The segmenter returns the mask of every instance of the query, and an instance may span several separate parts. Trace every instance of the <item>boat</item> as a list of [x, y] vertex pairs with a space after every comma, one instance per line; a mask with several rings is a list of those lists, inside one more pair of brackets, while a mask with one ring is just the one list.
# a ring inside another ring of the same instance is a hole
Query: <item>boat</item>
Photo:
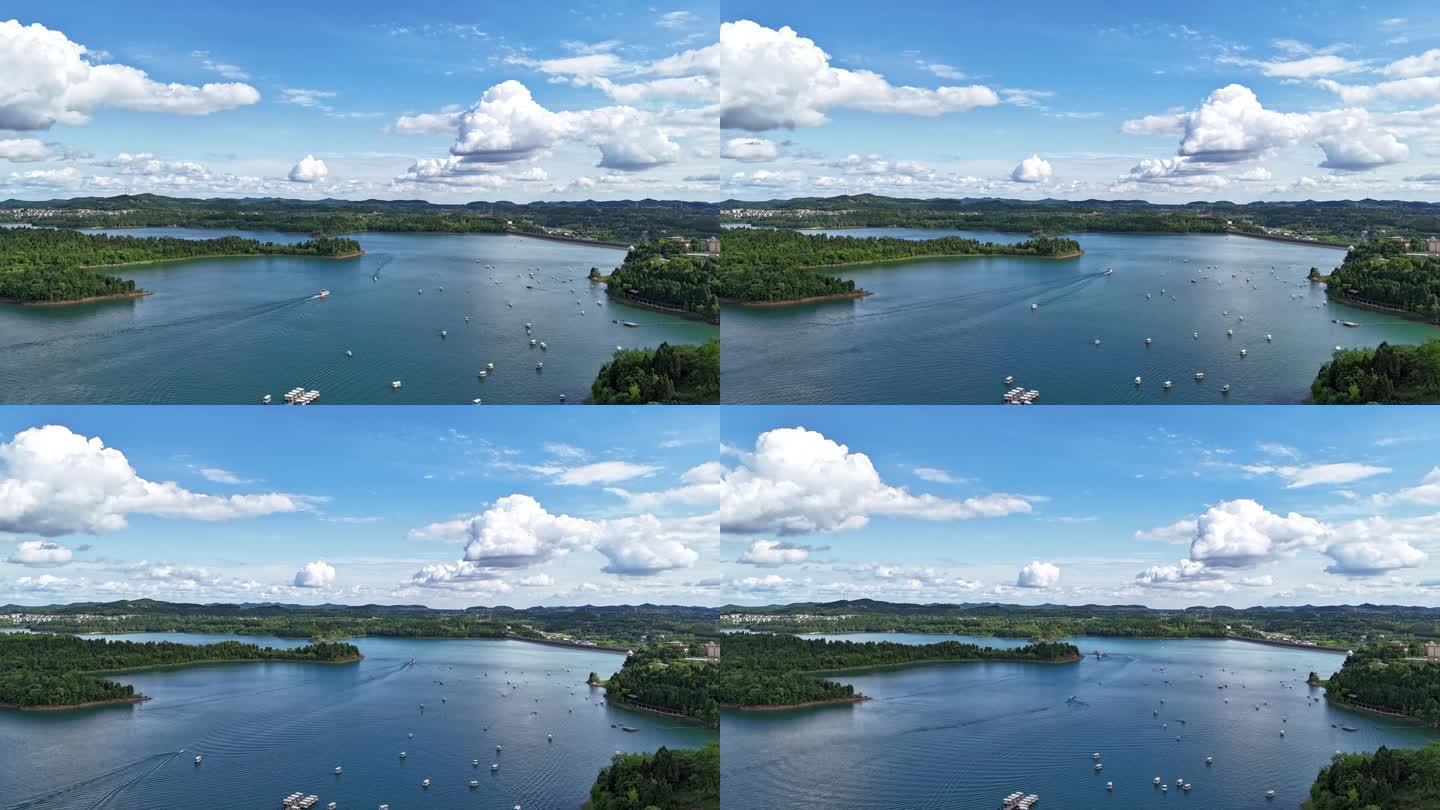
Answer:
[[1098, 762], [1094, 764], [1094, 771], [1098, 771], [1102, 770], [1103, 766], [1103, 764]]
[[322, 289], [317, 293], [316, 297], [321, 299], [328, 298], [331, 292], [327, 289]]
[[1345, 327], [1356, 328], [1360, 326], [1358, 323], [1350, 321], [1340, 321], [1341, 325]]
[[537, 362], [536, 367], [535, 365], [536, 370], [542, 370], [544, 365], [542, 360], [542, 362]]
[[487, 369], [489, 370], [493, 370], [494, 368], [494, 364], [493, 362], [489, 362], [488, 364], [487, 362]]
[[1108, 268], [1104, 271], [1103, 275], [1111, 275], [1113, 272], [1113, 268]]
[[1248, 350], [1246, 349], [1241, 349], [1240, 352], [1240, 357], [1244, 357], [1248, 355]]
[[342, 767], [338, 766], [333, 770], [336, 775], [340, 775], [342, 772]]
[[439, 335], [443, 338], [448, 336], [448, 331], [442, 329]]
[[622, 731], [634, 733], [639, 731], [639, 729], [635, 727], [622, 726]]
[[353, 351], [349, 350], [347, 350], [344, 354], [348, 357], [353, 357]]
[[492, 763], [491, 768], [492, 771], [496, 771], [500, 767], [498, 763]]
[[1266, 334], [1265, 339], [1269, 342], [1273, 340], [1272, 335], [1270, 334]]
[[1038, 303], [1032, 303], [1031, 308], [1032, 312], [1038, 310]]
[[399, 753], [399, 758], [403, 759], [407, 757], [407, 753], [403, 751]]
[[1273, 789], [1271, 790], [1267, 790], [1265, 794], [1265, 798], [1272, 800], [1276, 797], [1276, 793]]
[[399, 379], [391, 382], [392, 389], [399, 389], [402, 387], [402, 383]]
[[1136, 376], [1134, 379], [1134, 383], [1136, 386], [1140, 386], [1142, 382], [1142, 378], [1140, 376]]
[[1209, 756], [1208, 755], [1205, 759], [1205, 764], [1209, 765], [1214, 763], [1213, 762], [1213, 757]]
[[468, 787], [473, 790], [479, 787], [479, 781], [473, 779], [468, 781]]
[[1158, 786], [1161, 782], [1161, 781], [1160, 777], [1156, 776], [1153, 780], [1153, 784]]
[[1100, 339], [1096, 339], [1093, 341], [1093, 345], [1098, 346], [1102, 345], [1101, 344], [1101, 340]]
[[1172, 381], [1168, 380], [1167, 379], [1164, 383], [1163, 388], [1168, 389], [1172, 388]]
[[262, 397], [262, 404], [271, 404], [272, 400], [272, 396], [269, 394], [267, 394]]
[[1203, 372], [1196, 372], [1194, 375], [1195, 380], [1199, 381], [1203, 381], [1204, 377], [1205, 376]]
[[1348, 732], [1357, 732], [1359, 728], [1347, 726], [1341, 726], [1341, 730]]
[[428, 788], [430, 785], [430, 779], [427, 777], [422, 780], [422, 788]]
[[1113, 782], [1108, 782], [1107, 781], [1106, 786], [1107, 791], [1113, 791]]
[[1229, 393], [1230, 389], [1230, 384], [1226, 384], [1222, 386], [1222, 393]]
[[1145, 340], [1145, 345], [1148, 345], [1146, 346], [1152, 345], [1152, 339], [1147, 337]]
[[621, 325], [627, 327], [635, 328], [639, 326], [639, 324], [635, 322], [629, 321], [620, 321]]
[[478, 371], [478, 377], [483, 378], [487, 377], [487, 371], [483, 369]]
[[547, 349], [548, 347], [546, 343], [542, 341], [537, 345], [543, 350]]
[[1007, 385], [1013, 384], [1014, 379], [1013, 376], [1007, 375], [1004, 380], [1004, 383]]
[[199, 755], [194, 756], [194, 763], [198, 765], [199, 764], [201, 764], [203, 757]]

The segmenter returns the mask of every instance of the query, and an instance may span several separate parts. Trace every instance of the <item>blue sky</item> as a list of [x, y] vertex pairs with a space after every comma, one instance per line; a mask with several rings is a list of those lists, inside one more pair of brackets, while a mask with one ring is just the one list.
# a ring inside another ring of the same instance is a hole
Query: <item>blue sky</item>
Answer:
[[721, 558], [740, 561], [718, 586], [742, 604], [868, 597], [920, 602], [969, 601], [1140, 604], [1155, 606], [1360, 603], [1440, 604], [1440, 454], [1440, 412], [1425, 408], [1345, 410], [1285, 407], [1233, 409], [1052, 407], [1027, 408], [750, 407], [726, 409], [722, 421], [727, 487], [721, 514]]
[[877, 12], [872, 3], [802, 1], [780, 4], [739, 0], [722, 4], [724, 51], [746, 55], [727, 64], [722, 83], [726, 191], [740, 199], [865, 192], [907, 196], [956, 196], [1144, 198], [1149, 200], [1359, 198], [1440, 199], [1440, 50], [1440, 22], [1427, 3], [1217, 3], [1181, 6], [1135, 2], [1084, 4], [1051, 2], [975, 7], [967, 4], [901, 2]]
[[[693, 197], [715, 183], [684, 178], [714, 171], [715, 138], [712, 72], [693, 55], [716, 39], [719, 20], [716, 4], [601, 3], [497, 4], [335, 2], [242, 4], [54, 2], [20, 1], [0, 12], [0, 51], [10, 75], [0, 78], [0, 195], [32, 198], [137, 191], [183, 194], [424, 198], [433, 200]], [[324, 172], [291, 171], [308, 155], [324, 163]], [[423, 163], [463, 156], [463, 163]], [[480, 104], [497, 85], [490, 107]], [[509, 143], [503, 156], [490, 146]], [[475, 138], [460, 146], [466, 128]]]
[[439, 606], [693, 601], [689, 582], [714, 559], [714, 462], [718, 438], [718, 411], [706, 407], [630, 409], [517, 408], [378, 407], [316, 408], [111, 407], [37, 408], [14, 406], [0, 409], [0, 600], [24, 603], [148, 597], [179, 600], [421, 603]]

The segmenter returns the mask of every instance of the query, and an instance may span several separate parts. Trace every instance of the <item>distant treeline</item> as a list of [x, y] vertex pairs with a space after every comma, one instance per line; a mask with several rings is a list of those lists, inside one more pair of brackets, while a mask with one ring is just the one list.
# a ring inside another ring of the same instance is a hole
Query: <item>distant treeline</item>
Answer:
[[229, 661], [292, 661], [337, 662], [358, 660], [361, 654], [355, 646], [343, 643], [317, 643], [294, 649], [277, 649], [230, 641], [204, 645], [152, 642], [113, 641], [56, 634], [0, 633], [0, 704], [29, 708], [69, 706], [100, 701], [124, 700], [136, 697], [133, 686], [97, 677], [92, 673], [109, 672], [142, 667]]
[[1390, 307], [1420, 316], [1432, 322], [1440, 321], [1440, 257], [1407, 256], [1410, 245], [1390, 241], [1361, 243], [1350, 249], [1341, 265], [1328, 277], [1326, 291], [1331, 297]]
[[611, 298], [668, 308], [695, 315], [712, 322], [719, 322], [719, 301], [712, 288], [717, 267], [715, 259], [707, 256], [690, 256], [691, 247], [685, 242], [666, 240], [636, 245], [627, 255], [621, 267], [613, 271], [607, 279], [607, 293]]
[[718, 810], [720, 799], [720, 750], [717, 742], [700, 749], [671, 749], [662, 746], [654, 754], [644, 753], [615, 754], [610, 765], [601, 770], [591, 790], [590, 799], [581, 810]]
[[1080, 660], [1081, 654], [1074, 645], [1058, 642], [1040, 642], [1009, 650], [951, 641], [922, 645], [801, 638], [787, 634], [739, 633], [727, 636], [722, 643], [722, 669], [718, 694], [723, 704], [744, 707], [788, 706], [820, 701], [843, 700], [855, 697], [854, 686], [818, 677], [814, 674], [855, 668], [892, 666], [924, 662], [1001, 660], [1054, 663]]
[[719, 701], [716, 694], [719, 666], [701, 661], [686, 661], [686, 657], [704, 657], [703, 647], [696, 645], [685, 647], [655, 645], [636, 650], [627, 659], [620, 670], [606, 682], [606, 698], [613, 703], [628, 704], [682, 715], [716, 727], [719, 722]]
[[1329, 766], [1323, 767], [1311, 788], [1308, 801], [1302, 805], [1302, 810], [1427, 810], [1440, 807], [1440, 743], [1432, 743], [1422, 749], [1396, 749], [1382, 746], [1373, 753], [1336, 753]]
[[1335, 351], [1330, 362], [1323, 364], [1311, 386], [1311, 402], [1319, 404], [1440, 404], [1440, 337], [1418, 345], [1392, 345], [1385, 341], [1373, 349], [1365, 348]]
[[[373, 200], [191, 199], [142, 194], [38, 202], [16, 201], [0, 202], [0, 221], [7, 219], [66, 227], [183, 227], [277, 231], [320, 234], [340, 234], [373, 231], [455, 233], [539, 232], [543, 228], [565, 231], [582, 238], [631, 244], [672, 234], [708, 236], [719, 232], [717, 210], [713, 204], [687, 201], [655, 201], [542, 203], [478, 202], [459, 205], [434, 204], [417, 200]], [[45, 209], [51, 213], [43, 218], [15, 216], [12, 211]]]
[[73, 301], [91, 297], [130, 294], [136, 292], [135, 282], [96, 272], [93, 268], [143, 262], [219, 256], [286, 255], [337, 257], [360, 254], [360, 245], [352, 239], [322, 237], [295, 244], [278, 244], [231, 236], [205, 240], [153, 237], [114, 236], [51, 228], [0, 228], [0, 298], [24, 303]]
[[712, 339], [701, 345], [670, 345], [664, 342], [654, 349], [643, 348], [616, 351], [610, 361], [604, 364], [592, 385], [590, 402], [594, 404], [718, 404], [720, 396], [720, 341]]
[[[785, 228], [810, 227], [914, 227], [1058, 234], [1089, 231], [1172, 233], [1261, 232], [1262, 228], [1280, 229], [1329, 243], [1352, 244], [1378, 234], [1417, 238], [1440, 233], [1440, 203], [1368, 200], [1234, 203], [1225, 201], [1164, 205], [1135, 200], [1034, 201], [981, 198], [953, 199], [912, 199], [865, 195], [849, 195], [825, 198], [803, 198], [764, 202], [725, 201], [719, 204], [720, 209], [769, 209], [778, 213], [765, 217], [743, 217], [730, 220]], [[789, 212], [803, 209], [845, 213], [816, 216]]]
[[856, 292], [854, 282], [814, 271], [827, 267], [928, 257], [1004, 255], [1051, 257], [1077, 256], [1082, 250], [1075, 240], [1040, 237], [1017, 243], [1003, 244], [953, 236], [927, 240], [913, 240], [885, 237], [833, 236], [767, 228], [740, 228], [727, 230], [722, 237], [722, 256], [715, 288], [720, 298], [741, 302], [776, 302], [826, 296], [843, 296]]
[[1340, 670], [1329, 677], [1326, 683], [1327, 698], [1338, 703], [1355, 703], [1400, 714], [1440, 727], [1440, 666], [1434, 662], [1405, 660], [1410, 657], [1424, 657], [1417, 644], [1414, 648], [1377, 644], [1357, 650], [1347, 657]]

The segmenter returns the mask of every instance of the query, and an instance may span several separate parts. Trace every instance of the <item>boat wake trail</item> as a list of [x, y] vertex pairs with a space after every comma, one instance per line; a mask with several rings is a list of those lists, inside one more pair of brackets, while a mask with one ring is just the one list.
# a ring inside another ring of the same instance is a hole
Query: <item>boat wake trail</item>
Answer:
[[82, 806], [96, 808], [126, 788], [146, 777], [178, 756], [179, 752], [167, 752], [146, 757], [123, 765], [95, 776], [82, 780], [8, 807], [4, 810], [24, 810], [47, 807], [54, 801], [54, 806], [78, 807], [91, 797], [84, 794], [103, 789], [116, 780], [124, 780], [103, 793], [91, 803]]
[[313, 300], [317, 296], [305, 296], [229, 310], [217, 311], [164, 322], [150, 323], [94, 332], [62, 335], [47, 339], [21, 342], [0, 346], [0, 354], [12, 351], [44, 347], [65, 342], [104, 339], [133, 333], [200, 324], [221, 320], [241, 320], [279, 312]]

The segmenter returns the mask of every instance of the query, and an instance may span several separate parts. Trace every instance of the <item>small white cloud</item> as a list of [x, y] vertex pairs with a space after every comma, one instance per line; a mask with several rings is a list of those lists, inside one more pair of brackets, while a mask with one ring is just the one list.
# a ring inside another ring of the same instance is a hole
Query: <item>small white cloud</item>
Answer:
[[68, 564], [73, 559], [73, 551], [69, 547], [52, 541], [32, 540], [19, 541], [7, 562], [28, 567], [56, 567]]
[[295, 574], [293, 586], [308, 588], [321, 588], [333, 586], [337, 574], [334, 568], [326, 562], [317, 560], [309, 562]]
[[776, 143], [767, 139], [755, 137], [738, 137], [727, 140], [721, 151], [722, 158], [744, 162], [765, 162], [775, 160], [779, 155], [779, 148]]
[[1050, 588], [1058, 584], [1061, 574], [1061, 569], [1053, 563], [1035, 560], [1025, 565], [1019, 572], [1016, 583], [1018, 587], [1038, 589]]
[[324, 161], [308, 154], [289, 171], [288, 179], [293, 182], [308, 183], [314, 183], [322, 181], [328, 177], [329, 170]]
[[1019, 163], [1011, 173], [1011, 179], [1016, 182], [1029, 183], [1037, 183], [1050, 180], [1053, 174], [1053, 168], [1051, 164], [1037, 155], [1032, 155]]

